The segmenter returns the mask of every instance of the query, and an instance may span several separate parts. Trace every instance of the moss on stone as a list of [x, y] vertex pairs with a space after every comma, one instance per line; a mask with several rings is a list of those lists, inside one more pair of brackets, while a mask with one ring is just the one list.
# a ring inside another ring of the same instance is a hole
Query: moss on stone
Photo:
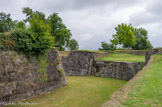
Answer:
[[59, 75], [62, 76], [64, 75], [64, 70], [62, 68], [57, 71], [59, 71]]

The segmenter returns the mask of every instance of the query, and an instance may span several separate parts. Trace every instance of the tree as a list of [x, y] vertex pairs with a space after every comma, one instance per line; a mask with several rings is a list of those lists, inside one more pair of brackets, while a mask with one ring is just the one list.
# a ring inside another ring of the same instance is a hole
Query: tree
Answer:
[[72, 50], [70, 51], [74, 50], [78, 50], [79, 48], [78, 42], [74, 39], [71, 39], [69, 45], [69, 50]]
[[40, 20], [44, 20], [45, 22], [45, 14], [42, 12], [37, 11], [33, 11], [31, 8], [27, 7], [26, 7], [24, 8], [23, 9], [23, 13], [26, 14], [26, 19], [23, 21], [27, 22], [33, 17], [37, 18], [36, 17], [38, 18], [38, 15]]
[[132, 49], [139, 50], [148, 49], [152, 49], [153, 48], [151, 44], [148, 40], [148, 35], [147, 30], [143, 29], [144, 28], [141, 28], [137, 29], [139, 28], [134, 28], [134, 35], [136, 39], [135, 44], [136, 45], [132, 47]]
[[116, 46], [114, 44], [110, 44], [105, 42], [101, 42], [101, 48], [98, 49], [101, 50], [116, 50]]
[[29, 26], [29, 30], [32, 34], [33, 42], [33, 51], [40, 54], [45, 53], [46, 51], [54, 46], [54, 37], [52, 37], [50, 33], [51, 31], [51, 29], [49, 25], [44, 22], [44, 20], [40, 20], [39, 14], [37, 17], [36, 17], [32, 15], [32, 17], [29, 21], [30, 27]]
[[58, 15], [57, 13], [54, 13], [47, 18], [47, 23], [50, 25], [51, 29], [51, 35], [55, 37], [55, 43], [57, 48], [58, 46], [59, 50], [65, 50], [65, 47], [68, 47], [70, 42], [70, 39], [72, 35], [69, 29], [67, 29], [67, 27], [63, 24], [62, 20]]
[[59, 50], [65, 50], [66, 47], [68, 47], [72, 35], [69, 29], [67, 29], [67, 27], [63, 24], [62, 20], [58, 15], [57, 13], [54, 13], [51, 15], [46, 19], [45, 18], [45, 14], [41, 12], [37, 11], [34, 11], [28, 7], [24, 8], [23, 9], [23, 13], [27, 15], [26, 16], [25, 22], [30, 22], [28, 21], [32, 18], [30, 17], [38, 17], [39, 15], [39, 20], [43, 20], [45, 23], [49, 24], [51, 28], [51, 32], [50, 32], [53, 37], [55, 37], [55, 46], [59, 48]]
[[123, 22], [120, 26], [119, 24], [118, 27], [115, 27], [116, 33], [117, 34], [112, 35], [112, 39], [113, 38], [111, 41], [113, 44], [118, 45], [122, 45], [123, 48], [130, 48], [134, 46], [135, 46], [135, 42], [134, 29], [131, 24], [129, 25], [123, 24]]
[[0, 14], [0, 33], [2, 33], [10, 31], [14, 26], [15, 25], [14, 21], [10, 18], [10, 14], [6, 14], [2, 12]]
[[26, 26], [24, 22], [22, 21], [21, 21], [16, 24], [14, 29], [26, 29]]
[[14, 48], [16, 51], [24, 54], [29, 58], [33, 57], [31, 56], [36, 56], [41, 55], [45, 53], [51, 48], [54, 46], [54, 37], [50, 35], [51, 30], [50, 26], [43, 20], [41, 20], [39, 14], [37, 15], [36, 16], [31, 13], [28, 21], [29, 25], [27, 28], [22, 21], [17, 24], [17, 27], [11, 34], [14, 39], [15, 43], [16, 41], [16, 46]]

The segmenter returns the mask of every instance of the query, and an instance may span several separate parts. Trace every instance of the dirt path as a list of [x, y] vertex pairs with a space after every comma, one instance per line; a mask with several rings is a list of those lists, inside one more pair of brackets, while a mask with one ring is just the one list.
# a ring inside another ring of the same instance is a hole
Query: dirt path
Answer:
[[113, 94], [110, 100], [102, 105], [102, 107], [118, 107], [120, 104], [120, 106], [125, 105], [124, 102], [126, 102], [128, 99], [128, 95], [131, 90], [135, 87], [137, 86], [135, 85], [138, 79], [139, 80], [141, 78], [143, 73], [147, 71], [147, 70], [151, 63], [152, 65], [153, 61], [153, 56], [151, 56], [151, 58], [147, 65], [141, 70], [143, 71], [141, 71], [132, 79], [121, 89]]

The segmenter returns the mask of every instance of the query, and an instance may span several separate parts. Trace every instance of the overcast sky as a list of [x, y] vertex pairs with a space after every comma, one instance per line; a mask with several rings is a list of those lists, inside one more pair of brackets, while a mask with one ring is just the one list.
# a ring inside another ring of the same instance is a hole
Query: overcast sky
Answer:
[[130, 24], [130, 23], [135, 27], [141, 27], [145, 28], [148, 32], [149, 39], [155, 48], [156, 47], [162, 47], [162, 11], [161, 13], [162, 7], [162, 0], [1, 0], [0, 3], [0, 12], [10, 13], [12, 18], [15, 20], [21, 20], [25, 18], [25, 17], [22, 12], [22, 8], [25, 7], [29, 7], [33, 9], [33, 10], [37, 10], [43, 12], [48, 16], [54, 12], [59, 13], [59, 16], [63, 19], [63, 23], [67, 26], [68, 29], [70, 29], [73, 36], [71, 37], [78, 41], [80, 49], [82, 49], [97, 50], [100, 46], [102, 41], [109, 42], [112, 36], [115, 32], [114, 28], [119, 24], [124, 23]]

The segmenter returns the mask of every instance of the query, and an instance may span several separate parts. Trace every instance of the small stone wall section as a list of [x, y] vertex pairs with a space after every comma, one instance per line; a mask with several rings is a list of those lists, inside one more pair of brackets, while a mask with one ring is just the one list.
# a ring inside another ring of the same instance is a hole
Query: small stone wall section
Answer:
[[157, 54], [162, 54], [162, 48], [158, 49], [155, 49], [147, 52], [145, 56], [145, 64], [146, 66], [149, 61], [152, 55]]
[[124, 80], [129, 80], [134, 77], [134, 76], [137, 72], [141, 70], [142, 67], [140, 62], [120, 62], [104, 61], [95, 61], [94, 64], [93, 68], [93, 72], [97, 73], [96, 74], [96, 76], [103, 77], [114, 78]]
[[30, 63], [24, 55], [19, 55], [15, 52], [10, 51], [6, 52], [4, 52], [4, 51], [0, 53], [0, 102], [4, 101], [7, 102], [19, 101], [31, 97], [50, 91], [54, 89], [62, 86], [67, 85], [67, 84], [62, 66], [59, 56], [58, 52], [54, 49], [53, 49], [48, 52], [48, 66], [45, 70], [45, 72], [47, 75], [46, 81], [44, 82], [41, 81], [41, 78], [42, 80], [44, 74], [40, 73], [40, 69], [38, 66], [38, 61], [34, 57]]
[[90, 74], [91, 68], [94, 61], [94, 57], [92, 52], [78, 51], [72, 51], [74, 52], [70, 52], [70, 54], [68, 56], [64, 57], [62, 57], [62, 61], [64, 70], [66, 75], [77, 76], [85, 76]]

